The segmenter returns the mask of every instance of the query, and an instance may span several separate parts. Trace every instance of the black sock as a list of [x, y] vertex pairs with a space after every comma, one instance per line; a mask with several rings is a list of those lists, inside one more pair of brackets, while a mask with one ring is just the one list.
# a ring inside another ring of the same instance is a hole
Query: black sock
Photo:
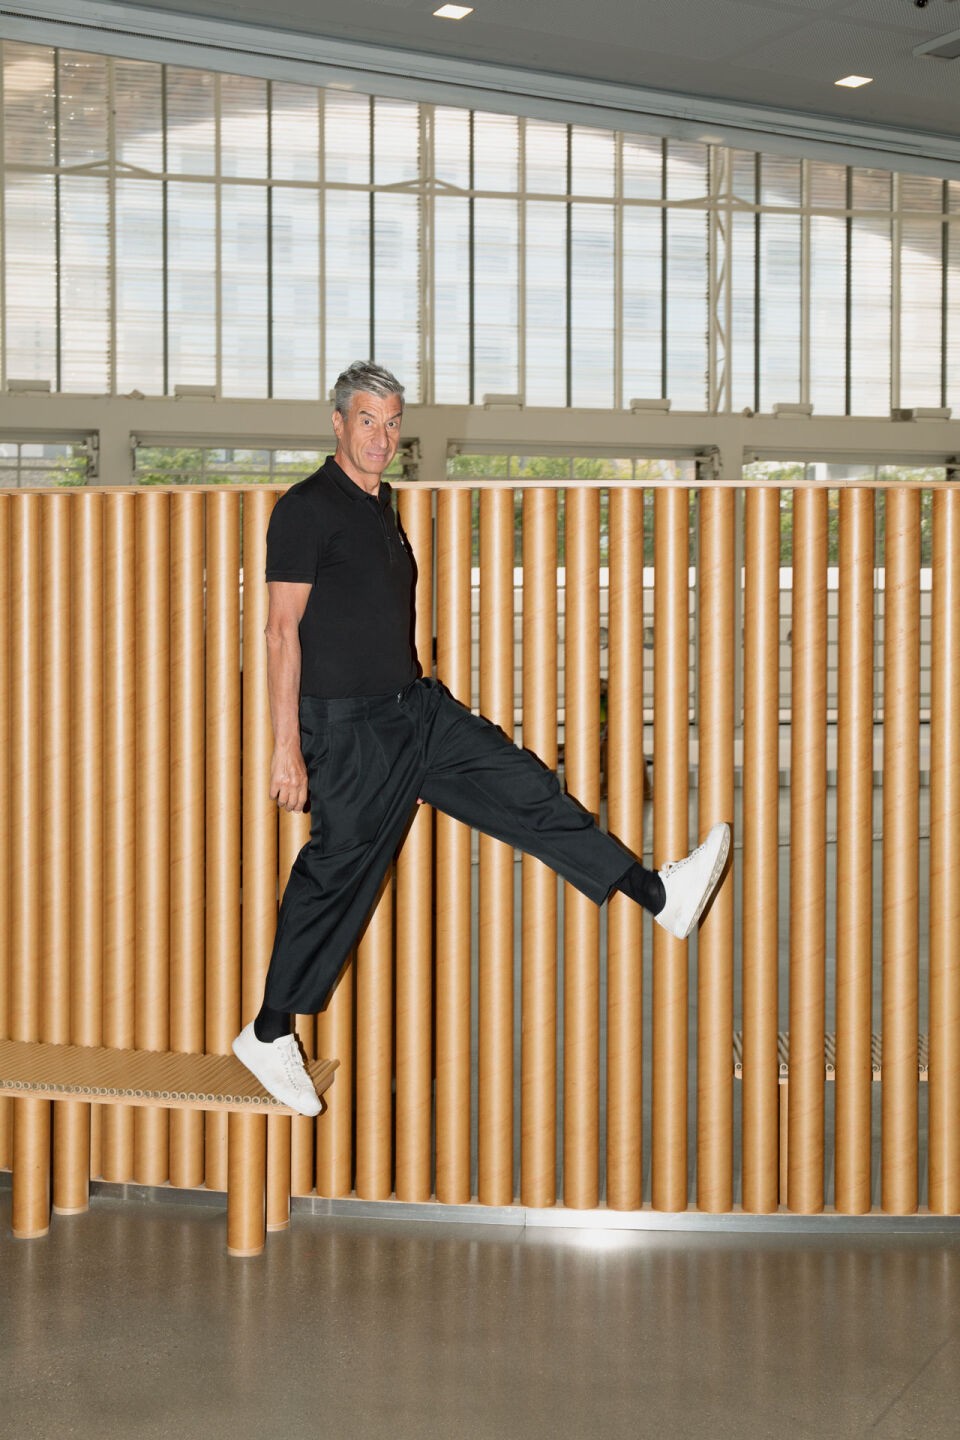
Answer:
[[636, 861], [615, 885], [614, 889], [628, 896], [654, 915], [658, 914], [665, 904], [665, 889], [658, 873], [647, 869]]
[[290, 1033], [292, 1028], [290, 1013], [274, 1010], [264, 1003], [254, 1021], [254, 1033], [257, 1039], [263, 1043], [270, 1043]]

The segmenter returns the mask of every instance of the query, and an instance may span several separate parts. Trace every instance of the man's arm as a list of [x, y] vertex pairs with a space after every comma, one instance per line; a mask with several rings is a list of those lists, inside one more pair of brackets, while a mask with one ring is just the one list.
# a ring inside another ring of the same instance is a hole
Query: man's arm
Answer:
[[267, 681], [274, 737], [274, 747], [271, 766], [270, 794], [282, 809], [295, 813], [303, 812], [307, 797], [307, 773], [301, 750], [299, 723], [299, 707], [301, 668], [301, 653], [299, 627], [312, 587], [309, 583], [273, 581], [268, 583], [269, 607], [265, 633], [267, 648]]

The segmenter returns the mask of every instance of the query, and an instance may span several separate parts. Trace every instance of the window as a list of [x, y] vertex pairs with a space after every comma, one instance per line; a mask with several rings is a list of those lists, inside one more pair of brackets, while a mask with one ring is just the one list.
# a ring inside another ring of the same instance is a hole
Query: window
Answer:
[[668, 397], [677, 411], [769, 409], [778, 402], [812, 401], [818, 413], [884, 415], [898, 405], [960, 405], [960, 204], [956, 182], [460, 109], [3, 41], [4, 154], [2, 376], [47, 381], [56, 392], [172, 394], [177, 384], [201, 384], [226, 397], [323, 401], [344, 364], [371, 356], [399, 373], [412, 403], [479, 405], [488, 393], [518, 395], [527, 405], [616, 409], [636, 398]]
[[85, 441], [57, 443], [27, 442], [0, 440], [0, 488], [48, 488], [52, 486], [71, 487], [83, 486], [87, 483], [91, 456]]

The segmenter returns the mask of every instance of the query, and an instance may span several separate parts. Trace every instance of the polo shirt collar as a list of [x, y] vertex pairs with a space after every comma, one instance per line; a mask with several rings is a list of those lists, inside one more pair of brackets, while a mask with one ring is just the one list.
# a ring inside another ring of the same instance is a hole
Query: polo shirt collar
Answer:
[[390, 486], [388, 482], [382, 480], [377, 497], [375, 497], [366, 492], [347, 475], [332, 456], [328, 456], [322, 468], [324, 473], [347, 495], [358, 503], [371, 502], [383, 509], [389, 504]]

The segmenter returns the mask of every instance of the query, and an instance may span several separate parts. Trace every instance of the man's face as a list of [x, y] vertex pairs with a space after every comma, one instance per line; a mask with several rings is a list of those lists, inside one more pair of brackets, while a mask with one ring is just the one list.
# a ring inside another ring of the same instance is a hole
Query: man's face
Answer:
[[338, 461], [351, 479], [367, 488], [376, 484], [394, 457], [399, 442], [402, 418], [402, 402], [399, 396], [382, 397], [366, 392], [359, 392], [353, 396], [346, 416], [335, 410], [333, 417], [333, 425], [338, 444]]

